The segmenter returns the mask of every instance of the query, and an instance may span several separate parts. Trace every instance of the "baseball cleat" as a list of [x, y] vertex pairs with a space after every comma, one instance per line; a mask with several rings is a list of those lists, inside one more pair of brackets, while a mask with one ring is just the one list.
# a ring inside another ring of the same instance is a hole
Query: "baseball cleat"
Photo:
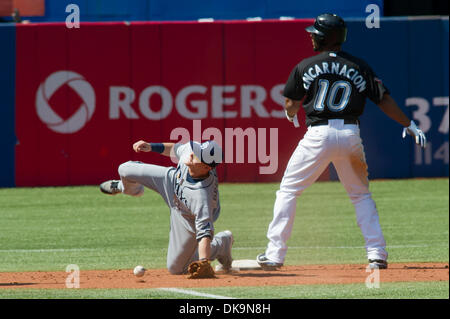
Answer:
[[227, 272], [231, 271], [232, 265], [232, 261], [233, 261], [231, 252], [232, 250], [232, 246], [234, 242], [234, 239], [231, 231], [227, 230], [223, 232], [224, 236], [223, 235], [222, 239], [228, 246], [228, 250], [226, 255], [225, 256], [221, 256], [217, 258], [218, 263], [219, 263], [216, 269], [222, 271]]
[[257, 263], [260, 265], [263, 270], [276, 270], [281, 267], [284, 265], [282, 263], [278, 263], [271, 261], [266, 257], [265, 253], [260, 253], [256, 258]]
[[381, 260], [375, 259], [377, 260], [369, 260], [369, 265], [370, 269], [387, 269], [388, 267], [388, 265], [386, 261], [385, 260]]
[[111, 195], [114, 195], [118, 193], [121, 193], [121, 190], [118, 188], [119, 180], [110, 180], [104, 182], [100, 185], [100, 189], [103, 193]]

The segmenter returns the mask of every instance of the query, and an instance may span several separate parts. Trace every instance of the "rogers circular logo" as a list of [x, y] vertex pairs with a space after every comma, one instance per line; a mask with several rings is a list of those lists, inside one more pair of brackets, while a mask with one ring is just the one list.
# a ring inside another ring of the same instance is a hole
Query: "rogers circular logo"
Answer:
[[[48, 128], [58, 133], [69, 134], [74, 133], [82, 129], [91, 118], [95, 110], [95, 93], [93, 87], [81, 75], [71, 71], [58, 71], [53, 73], [40, 85], [36, 94], [36, 105], [37, 113], [42, 122], [46, 124]], [[83, 102], [74, 114], [66, 120], [62, 119], [52, 108], [49, 103], [50, 98], [59, 88], [66, 84], [72, 88], [79, 96]]]

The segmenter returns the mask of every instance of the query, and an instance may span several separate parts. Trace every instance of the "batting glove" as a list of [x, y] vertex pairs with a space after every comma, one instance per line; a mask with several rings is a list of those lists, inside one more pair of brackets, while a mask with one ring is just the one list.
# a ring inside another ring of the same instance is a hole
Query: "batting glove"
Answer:
[[285, 110], [285, 112], [287, 119], [291, 122], [293, 122], [295, 128], [296, 126], [296, 128], [300, 127], [298, 120], [297, 114], [292, 117], [288, 114], [287, 110]]
[[427, 147], [426, 146], [426, 142], [427, 142], [425, 135], [422, 130], [419, 129], [416, 125], [414, 121], [411, 121], [410, 126], [404, 128], [403, 130], [402, 137], [405, 138], [407, 134], [412, 136], [415, 137], [415, 142], [423, 148]]

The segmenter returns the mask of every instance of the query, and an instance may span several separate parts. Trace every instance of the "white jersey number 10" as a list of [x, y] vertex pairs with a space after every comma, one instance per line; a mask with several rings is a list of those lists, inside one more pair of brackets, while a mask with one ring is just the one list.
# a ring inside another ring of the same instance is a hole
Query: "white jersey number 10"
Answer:
[[[352, 89], [352, 87], [350, 83], [346, 81], [337, 81], [333, 83], [329, 90], [329, 81], [325, 79], [320, 79], [318, 83], [319, 89], [315, 99], [314, 105], [314, 109], [318, 111], [324, 110], [326, 100], [326, 105], [330, 111], [337, 112], [344, 110], [348, 104]], [[336, 101], [337, 92], [342, 91], [339, 101]]]

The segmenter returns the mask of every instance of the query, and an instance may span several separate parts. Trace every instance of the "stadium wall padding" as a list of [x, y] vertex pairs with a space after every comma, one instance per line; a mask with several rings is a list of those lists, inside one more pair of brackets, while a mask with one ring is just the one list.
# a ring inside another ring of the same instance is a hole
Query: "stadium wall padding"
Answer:
[[229, 0], [225, 1], [219, 0], [134, 0], [45, 0], [45, 15], [41, 17], [24, 17], [34, 22], [64, 22], [68, 14], [65, 10], [70, 3], [78, 5], [80, 12], [80, 21], [85, 22], [126, 21], [194, 21], [203, 18], [212, 18], [217, 20], [244, 19], [258, 17], [265, 19], [277, 19], [281, 17], [312, 18], [323, 12], [333, 12], [344, 17], [367, 17], [366, 8], [369, 4], [376, 4], [380, 9], [380, 14], [383, 15], [383, 0], [350, 0], [344, 1], [324, 0], [317, 2], [306, 0]]
[[0, 151], [1, 149], [0, 164], [2, 170], [0, 174], [0, 187], [11, 187], [15, 185], [15, 147], [16, 141], [14, 124], [15, 120], [15, 52], [16, 30], [13, 24], [0, 25], [0, 40], [2, 44], [2, 48], [0, 52], [0, 94], [2, 101], [0, 105]]
[[348, 51], [366, 60], [389, 89], [393, 97], [406, 114], [416, 122], [426, 134], [428, 141], [427, 149], [421, 150], [408, 135], [408, 143], [399, 138], [403, 129], [395, 122], [386, 117], [370, 100], [366, 106], [365, 112], [361, 118], [361, 129], [371, 178], [397, 178], [443, 176], [449, 176], [448, 153], [448, 101], [449, 91], [448, 80], [449, 76], [448, 61], [448, 18], [434, 18], [430, 19], [416, 18], [405, 19], [401, 18], [383, 18], [379, 29], [366, 29], [361, 21], [348, 21], [348, 43], [343, 47]]
[[[313, 54], [309, 37], [303, 29], [313, 21], [307, 19], [290, 21], [228, 21], [209, 23], [185, 22], [82, 23], [80, 29], [68, 29], [61, 23], [17, 25], [16, 36], [15, 124], [18, 143], [15, 148], [15, 180], [2, 185], [33, 186], [97, 184], [106, 179], [118, 178], [117, 166], [126, 160], [139, 160], [160, 165], [175, 165], [172, 161], [157, 154], [137, 154], [132, 151], [132, 143], [140, 139], [156, 142], [190, 138], [206, 140], [213, 137], [225, 146], [226, 163], [217, 170], [222, 182], [279, 182], [292, 152], [307, 128], [303, 127], [296, 129], [284, 117], [281, 90], [292, 68], [302, 59]], [[382, 113], [378, 107], [369, 101], [361, 120], [361, 132], [369, 168], [369, 178], [400, 178], [448, 176], [448, 19], [382, 19], [380, 29], [367, 29], [363, 20], [349, 20], [348, 39], [343, 49], [367, 61], [386, 85], [401, 108], [426, 131], [430, 147], [424, 150], [417, 149], [411, 137], [401, 139], [402, 127]], [[331, 169], [323, 178], [336, 179]], [[300, 123], [305, 119], [300, 113]]]

